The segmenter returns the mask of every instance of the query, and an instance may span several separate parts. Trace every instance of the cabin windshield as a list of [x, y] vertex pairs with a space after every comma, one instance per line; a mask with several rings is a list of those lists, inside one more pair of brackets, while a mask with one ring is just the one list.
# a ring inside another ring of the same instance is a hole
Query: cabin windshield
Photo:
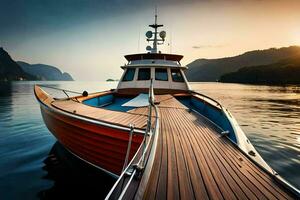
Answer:
[[127, 68], [126, 72], [122, 80], [123, 81], [132, 81], [134, 79], [135, 69], [136, 68]]
[[171, 73], [172, 79], [174, 82], [184, 82], [184, 80], [182, 75], [180, 69], [171, 69]]
[[168, 81], [168, 76], [167, 69], [161, 68], [156, 68], [155, 71], [155, 80], [164, 81]]
[[140, 68], [138, 74], [138, 80], [150, 80], [151, 75], [150, 68]]

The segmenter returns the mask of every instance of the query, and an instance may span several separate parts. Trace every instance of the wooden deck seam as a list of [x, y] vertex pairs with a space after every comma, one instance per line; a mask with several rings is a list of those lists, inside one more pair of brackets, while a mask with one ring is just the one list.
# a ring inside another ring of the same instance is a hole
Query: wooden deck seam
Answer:
[[[220, 152], [222, 152], [222, 151], [215, 149], [217, 148], [212, 148], [212, 146], [211, 147], [211, 149], [215, 152], [220, 161], [222, 160], [220, 160], [222, 158], [223, 159], [222, 155], [220, 159], [220, 157], [218, 155], [220, 154], [221, 156]], [[207, 138], [205, 135], [207, 134], [203, 134], [206, 138], [206, 141], [209, 142], [210, 142], [210, 144], [214, 144], [211, 142], [213, 141], [208, 139]], [[236, 179], [232, 179], [236, 182], [237, 185], [240, 185], [238, 184]], [[226, 171], [230, 174], [230, 173], [227, 169], [227, 167], [225, 167]], [[203, 129], [203, 133], [206, 133], [205, 129], [204, 131]], [[235, 169], [234, 171], [233, 169], [233, 173], [236, 173]], [[228, 165], [231, 166], [227, 163], [229, 162], [225, 160]], [[251, 191], [247, 186], [246, 188]], [[211, 135], [211, 134], [212, 133], [208, 134]], [[215, 147], [217, 146], [213, 145]], [[222, 162], [223, 164], [225, 163], [223, 162]], [[207, 145], [210, 146], [209, 144]], [[242, 183], [244, 184], [243, 181]], [[240, 189], [242, 189], [241, 187]], [[242, 191], [244, 191], [243, 189]]]
[[[269, 183], [270, 180], [272, 182], [276, 181], [273, 178], [266, 174], [262, 174], [262, 169], [261, 169], [254, 164], [250, 162], [252, 161], [245, 162], [245, 164], [250, 168], [260, 177], [264, 180], [264, 182], [278, 192], [278, 187], [274, 187], [274, 185]], [[231, 154], [234, 153], [232, 154], [236, 154], [238, 153], [233, 150], [236, 150], [232, 148], [234, 148], [233, 145], [229, 144], [231, 145], [229, 145], [231, 149], [230, 150]], [[242, 155], [243, 159], [248, 160], [248, 158], [246, 156]], [[233, 155], [233, 157], [236, 157], [236, 155]], [[252, 177], [254, 175], [250, 173]], [[282, 195], [281, 192], [280, 193], [279, 191], [280, 195]], [[241, 155], [238, 156], [241, 157]], [[267, 179], [267, 180], [265, 179], [266, 177]], [[267, 181], [268, 179], [269, 181]], [[261, 173], [258, 173], [259, 172]]]
[[[211, 134], [211, 133], [210, 132], [210, 134]], [[264, 185], [263, 184], [263, 186], [264, 186]], [[267, 189], [267, 188], [266, 187], [266, 189]]]
[[[265, 184], [264, 184], [260, 181], [258, 182], [266, 189], [270, 192], [270, 194], [274, 196], [270, 190], [266, 188]], [[232, 145], [229, 140], [228, 143], [226, 140], [226, 142], [223, 140], [221, 140], [224, 144], [229, 145], [231, 148], [232, 146]], [[247, 160], [247, 162], [244, 163], [248, 164], [252, 164], [253, 163], [249, 163], [252, 161], [248, 161], [248, 158], [247, 158], [243, 155], [242, 154], [243, 159]], [[234, 152], [236, 155], [230, 156], [229, 157], [229, 158], [234, 157], [235, 160], [237, 156], [236, 156], [237, 154], [239, 152]], [[248, 170], [247, 170], [250, 176], [251, 175], [251, 177], [255, 177], [253, 178], [258, 179], [254, 176], [253, 176], [254, 175], [250, 173], [250, 171]], [[254, 169], [256, 170], [253, 169], [252, 171], [257, 172], [257, 170], [262, 170], [258, 168]], [[207, 134], [207, 135], [211, 136], [214, 134], [208, 133]], [[269, 185], [269, 182], [267, 181], [264, 182], [268, 185]], [[234, 165], [236, 165], [235, 163], [237, 162], [233, 162]], [[238, 157], [241, 157], [241, 155], [238, 155]], [[275, 181], [273, 180], [271, 179], [271, 181]], [[216, 139], [211, 140], [213, 141]], [[229, 152], [233, 153], [232, 151]], [[280, 196], [282, 196], [281, 193]], [[237, 169], [239, 169], [238, 167]]]
[[[233, 169], [230, 165], [227, 160], [226, 160], [221, 156], [220, 152], [217, 153], [216, 151], [218, 151], [214, 143], [208, 140], [209, 143], [215, 147], [215, 148], [211, 150], [215, 152], [217, 157], [218, 157], [218, 160], [223, 163], [223, 166], [227, 172], [228, 173], [232, 175], [235, 175], [236, 178], [233, 178], [233, 180], [240, 188], [244, 193], [247, 197], [248, 195], [249, 199], [259, 198], [248, 188], [248, 187], [242, 180], [239, 176], [237, 171]], [[232, 173], [230, 173], [228, 168], [229, 166], [232, 170]], [[239, 184], [242, 184], [244, 188], [243, 190], [242, 186]], [[250, 191], [250, 195], [245, 193], [249, 193]], [[236, 181], [239, 180], [240, 180], [240, 182]], [[248, 190], [248, 192], [244, 191], [247, 190]], [[222, 160], [224, 161], [221, 161]]]
[[[197, 183], [192, 179], [196, 177], [194, 177], [189, 174], [190, 176], [190, 181], [193, 189], [194, 195], [194, 197], [197, 197], [199, 193], [199, 192], [196, 188], [200, 186], [201, 185], [204, 188], [197, 188], [201, 191], [203, 191], [204, 192], [200, 192], [202, 200], [203, 198], [208, 199], [208, 193], [205, 183], [204, 185], [203, 177], [202, 173], [198, 166], [197, 160], [196, 159], [195, 154], [192, 148], [191, 149], [191, 145], [189, 149], [188, 143], [189, 144], [191, 144], [191, 141], [187, 138], [186, 138], [181, 134], [180, 133], [180, 137], [185, 147], [189, 153], [188, 155], [191, 157], [195, 158], [194, 159], [190, 158], [190, 162], [194, 161], [198, 170], [200, 176], [200, 180], [196, 181]], [[192, 168], [188, 167], [189, 169], [189, 171], [196, 173], [195, 167], [192, 163], [191, 165], [187, 164], [189, 166], [193, 166]], [[176, 117], [173, 117], [175, 123], [175, 124], [179, 125], [180, 123]], [[196, 184], [200, 182], [200, 184]], [[198, 198], [200, 198], [199, 196]]]
[[[230, 193], [231, 191], [233, 195], [234, 193], [235, 198], [238, 198], [237, 193], [238, 192], [239, 195], [244, 198], [245, 196], [243, 197], [244, 193], [241, 189], [240, 186], [236, 185], [236, 186], [232, 183], [230, 182], [235, 182], [232, 178], [231, 176], [227, 176], [226, 173], [226, 172], [228, 173], [227, 169], [225, 168], [224, 168], [223, 164], [218, 157], [217, 159], [215, 153], [213, 149], [209, 147], [207, 143], [209, 141], [205, 141], [207, 142], [204, 142], [206, 146], [207, 150], [207, 152], [210, 152], [212, 156], [212, 161], [222, 176], [226, 183], [229, 187], [230, 189]], [[238, 190], [240, 190], [239, 191], [235, 191]], [[222, 169], [223, 166], [223, 171]]]
[[[254, 186], [256, 187], [254, 188], [257, 188], [255, 184], [256, 183], [253, 183], [254, 182], [250, 180], [252, 179], [249, 179], [249, 175], [251, 175], [251, 177], [253, 176], [249, 173], [246, 173], [241, 171], [241, 173], [245, 176], [246, 174], [246, 176], [248, 179], [248, 180], [252, 182]], [[210, 133], [205, 133], [208, 135], [213, 135]], [[242, 169], [237, 167], [237, 168], [235, 169], [240, 170]], [[265, 195], [264, 192], [261, 192], [262, 195]], [[236, 165], [236, 162], [233, 162], [234, 165]], [[257, 189], [260, 191], [261, 191], [259, 188]], [[215, 139], [212, 140], [215, 141]], [[263, 184], [262, 187], [264, 187]], [[227, 143], [226, 145], [228, 145]], [[226, 153], [225, 151], [224, 153]], [[230, 160], [230, 157], [229, 158]], [[261, 196], [260, 197], [261, 199]]]
[[[223, 175], [225, 179], [228, 184], [231, 188], [233, 191], [240, 190], [238, 191], [239, 195], [241, 192], [245, 195], [244, 197], [248, 196], [246, 197], [249, 199], [253, 199], [257, 198], [246, 185], [242, 182], [240, 178], [237, 178], [241, 181], [239, 185], [239, 183], [236, 178], [238, 177], [235, 170], [229, 170], [230, 165], [228, 165], [227, 161], [221, 156], [222, 154], [222, 152], [221, 152], [215, 148], [214, 144], [209, 140], [207, 138], [204, 133], [203, 136], [205, 137], [206, 145], [210, 150], [215, 161]], [[247, 195], [245, 191], [245, 189], [248, 190], [248, 194], [250, 191], [250, 196], [249, 194]], [[233, 182], [235, 184], [234, 187], [232, 186]], [[226, 180], [230, 179], [230, 183]], [[234, 176], [235, 174], [235, 179], [233, 176], [232, 178], [232, 174]], [[243, 186], [243, 187], [240, 185], [241, 183]], [[236, 198], [239, 198], [237, 195]]]
[[[195, 134], [193, 129], [190, 129], [190, 133], [189, 135], [194, 138], [194, 140], [199, 147], [200, 149], [200, 151], [199, 151], [201, 155], [207, 164], [208, 168], [211, 173], [211, 177], [214, 179], [215, 183], [224, 199], [228, 199], [228, 198], [232, 199], [233, 198], [228, 196], [230, 196], [230, 194], [227, 189], [223, 189], [223, 187], [220, 187], [220, 180], [222, 182], [226, 181], [221, 177], [217, 175], [219, 175], [215, 168], [210, 165], [212, 162], [211, 158], [208, 156], [206, 155], [209, 155], [206, 149], [199, 142]], [[188, 123], [182, 123], [183, 126], [187, 129], [191, 128], [190, 127], [189, 122], [188, 120]], [[183, 116], [181, 119], [185, 120], [185, 118]], [[225, 185], [223, 184], [221, 184], [221, 185]], [[224, 196], [225, 195], [227, 196]]]
[[[214, 188], [218, 188], [218, 190], [211, 191], [207, 194], [214, 195], [219, 194], [219, 195], [218, 199], [223, 198], [223, 196], [218, 186], [217, 185], [215, 178], [212, 176], [211, 171], [206, 159], [205, 158], [204, 154], [202, 149], [200, 148], [198, 152], [200, 153], [201, 157], [202, 158], [200, 158], [196, 156], [196, 159], [198, 164], [198, 168], [201, 169], [200, 164], [201, 162], [198, 160], [201, 159], [205, 162], [202, 163], [204, 164], [203, 167], [205, 168], [207, 168], [203, 171], [210, 172], [210, 175], [207, 175], [207, 173], [205, 173], [203, 179], [204, 177], [205, 185], [209, 186], [211, 183], [214, 183], [216, 187], [212, 187]], [[192, 145], [192, 148], [199, 148], [199, 145]], [[212, 188], [208, 187], [207, 190], [211, 189]], [[187, 137], [191, 136], [188, 133]], [[191, 139], [190, 139], [190, 141], [195, 141]], [[212, 179], [213, 180], [208, 180], [208, 179]], [[183, 125], [185, 125], [184, 123]]]
[[[170, 128], [169, 124], [165, 124], [166, 127], [168, 127], [167, 132], [168, 133], [164, 133], [169, 135], [171, 140], [169, 141], [173, 141], [170, 143], [173, 144], [173, 157], [175, 158], [174, 161], [174, 166], [176, 166], [176, 169], [174, 171], [176, 170], [176, 177], [173, 177], [177, 180], [176, 182], [178, 190], [179, 191], [177, 191], [179, 195], [176, 197], [180, 197], [181, 196], [180, 185], [179, 175], [178, 162], [178, 157], [177, 152], [175, 146], [175, 141], [174, 136], [171, 132], [171, 134], [169, 134], [172, 129]], [[162, 114], [160, 110], [161, 115], [162, 117]], [[163, 131], [166, 132], [166, 131], [167, 130]]]
[[[158, 174], [157, 172], [160, 167], [160, 161], [158, 164], [155, 162], [151, 172], [150, 177], [152, 177], [149, 181], [148, 185], [153, 185], [157, 186], [158, 180]], [[147, 199], [155, 199], [155, 198], [157, 187], [147, 187], [146, 191], [145, 192], [144, 196], [147, 196]], [[160, 160], [161, 152], [160, 154], [161, 142], [162, 142], [161, 138], [158, 138], [157, 151], [156, 150], [155, 161]]]
[[[257, 166], [228, 139], [220, 135], [220, 129], [211, 122], [198, 113], [189, 110], [180, 106], [178, 101], [174, 98], [164, 99], [164, 104], [157, 106], [160, 114], [160, 137], [159, 135], [160, 146], [156, 153], [156, 157], [148, 186], [144, 198], [157, 199], [252, 199], [287, 199], [291, 198], [283, 186], [275, 182], [274, 178]], [[145, 112], [145, 110], [140, 110], [137, 112]]]
[[[187, 173], [185, 178], [189, 180], [190, 181], [187, 181], [188, 186], [186, 185], [185, 188], [190, 188], [188, 189], [193, 191], [194, 194], [194, 190], [192, 189], [192, 185], [190, 177], [189, 168], [187, 164], [186, 157], [185, 155], [184, 157], [184, 152], [182, 148], [181, 141], [177, 136], [178, 140], [177, 142], [180, 144], [178, 148], [180, 148], [179, 154], [180, 153], [183, 157], [183, 162], [186, 173]], [[168, 118], [165, 119], [169, 119], [169, 122], [170, 126], [172, 124], [173, 126], [171, 127], [177, 127], [177, 131], [178, 129], [178, 125], [177, 123], [173, 123], [173, 121], [170, 121], [170, 119]], [[171, 132], [169, 133], [173, 135], [175, 134], [179, 136], [178, 134], [181, 132], [177, 133]], [[180, 181], [179, 183], [179, 188], [180, 186]], [[190, 198], [192, 197], [187, 197]], [[169, 112], [168, 114], [170, 114]]]
[[188, 110], [188, 108], [179, 107], [175, 106], [168, 106], [162, 105], [158, 105], [159, 108], [166, 108], [179, 109]]
[[[173, 192], [178, 193], [178, 195], [174, 196], [171, 196], [171, 199], [178, 199], [176, 198], [180, 197], [180, 191], [178, 167], [176, 151], [174, 138], [172, 133], [169, 132], [172, 130], [172, 129], [169, 124], [165, 123], [164, 123], [162, 127], [167, 127], [163, 130], [162, 128], [160, 129], [164, 131], [164, 134], [166, 134], [170, 140], [169, 139], [171, 146], [171, 155], [174, 159], [170, 160], [168, 156], [168, 158], [168, 176], [170, 171], [172, 172], [171, 174], [176, 176], [173, 176], [174, 180], [175, 178], [175, 183], [174, 183], [178, 189], [174, 191], [174, 188], [171, 194], [173, 195]], [[161, 118], [161, 122], [163, 123], [163, 119], [161, 109], [159, 109]], [[175, 167], [175, 169], [174, 170], [170, 170], [170, 167]], [[173, 160], [174, 164], [173, 166], [172, 163], [169, 163], [169, 162]], [[170, 186], [171, 185], [168, 185], [168, 189]], [[170, 182], [169, 180], [167, 181]], [[169, 197], [169, 192], [168, 194]], [[169, 178], [169, 176], [167, 177]], [[169, 191], [169, 189], [167, 190]], [[172, 179], [172, 176], [171, 177]]]
[[[159, 171], [161, 175], [159, 177], [158, 183], [158, 187], [156, 191], [156, 196], [158, 200], [158, 194], [160, 194], [159, 199], [166, 199], [167, 195], [168, 182], [167, 179], [168, 170], [167, 166], [163, 167], [168, 162], [167, 139], [167, 135], [165, 134], [163, 135], [162, 136], [162, 148], [161, 159], [160, 163], [161, 163], [160, 167], [160, 171]], [[162, 127], [162, 121], [161, 123], [160, 121], [161, 125], [160, 127]], [[158, 112], [160, 112], [159, 110], [158, 108]], [[165, 172], [162, 172], [163, 171]], [[161, 185], [163, 186], [160, 186]]]

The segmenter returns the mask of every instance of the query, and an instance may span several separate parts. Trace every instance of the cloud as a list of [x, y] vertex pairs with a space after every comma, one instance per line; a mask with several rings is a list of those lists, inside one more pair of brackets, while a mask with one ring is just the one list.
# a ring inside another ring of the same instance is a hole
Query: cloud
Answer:
[[192, 48], [197, 49], [214, 48], [222, 48], [228, 45], [198, 45], [196, 46], [192, 46]]

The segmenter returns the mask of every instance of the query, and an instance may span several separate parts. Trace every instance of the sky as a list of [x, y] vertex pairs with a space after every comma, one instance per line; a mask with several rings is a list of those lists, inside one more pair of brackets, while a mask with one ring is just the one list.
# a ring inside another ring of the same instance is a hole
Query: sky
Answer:
[[62, 71], [69, 72], [75, 80], [103, 81], [109, 78], [119, 79], [123, 70], [119, 67], [127, 62], [123, 55], [146, 52], [145, 48], [148, 44], [145, 39], [145, 32], [151, 29], [147, 26], [153, 23], [155, 6], [158, 8], [158, 22], [164, 24], [163, 30], [167, 32], [165, 45], [159, 47], [163, 53], [172, 53], [185, 55], [181, 63], [185, 65], [199, 58], [217, 58], [238, 55], [250, 50], [263, 49], [274, 47], [282, 47], [294, 45], [300, 45], [300, 0], [294, 0], [162, 0], [42, 0], [0, 0], [0, 45], [11, 55], [14, 60], [21, 60], [32, 64], [41, 63], [59, 67]]

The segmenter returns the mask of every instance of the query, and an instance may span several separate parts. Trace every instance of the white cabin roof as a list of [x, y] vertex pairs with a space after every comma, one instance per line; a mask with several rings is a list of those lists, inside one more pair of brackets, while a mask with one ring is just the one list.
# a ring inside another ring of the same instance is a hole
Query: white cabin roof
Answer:
[[164, 60], [160, 59], [154, 60], [147, 59], [149, 60], [137, 60], [131, 61], [127, 64], [120, 67], [123, 69], [130, 67], [165, 67], [176, 68], [180, 68], [184, 70], [188, 68], [185, 66], [181, 66], [181, 64], [180, 63], [176, 61]]

